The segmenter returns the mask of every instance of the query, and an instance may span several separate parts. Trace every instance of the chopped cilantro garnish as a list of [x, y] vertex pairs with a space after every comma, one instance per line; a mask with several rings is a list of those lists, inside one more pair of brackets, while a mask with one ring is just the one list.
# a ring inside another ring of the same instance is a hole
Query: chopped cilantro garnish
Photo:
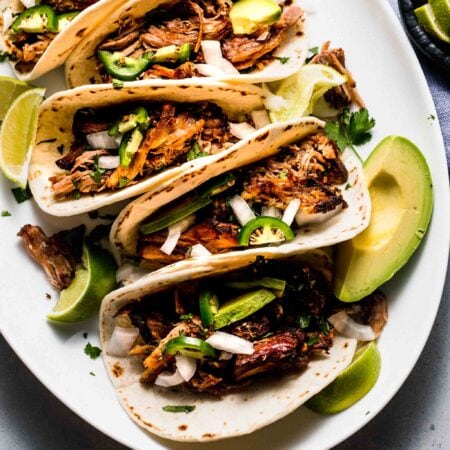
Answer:
[[88, 342], [85, 347], [84, 350], [85, 354], [89, 356], [91, 359], [95, 359], [99, 357], [102, 351], [99, 347], [93, 346]]
[[321, 316], [316, 319], [316, 321], [317, 325], [320, 331], [326, 335], [328, 335], [332, 329], [333, 328], [331, 324], [322, 316]]
[[326, 122], [325, 131], [328, 136], [336, 142], [340, 150], [342, 151], [348, 146], [355, 150], [353, 146], [359, 146], [368, 142], [372, 138], [371, 130], [375, 125], [375, 119], [369, 117], [368, 110], [364, 108], [352, 113], [348, 108], [345, 108], [339, 116], [337, 122]]
[[309, 327], [311, 319], [311, 315], [307, 314], [301, 314], [298, 319], [298, 322], [299, 328], [304, 329]]
[[101, 182], [103, 174], [105, 173], [106, 169], [99, 167], [98, 160], [99, 162], [99, 155], [96, 155], [94, 159], [94, 166], [95, 170], [91, 175], [95, 182], [98, 184]]
[[166, 412], [179, 413], [183, 412], [187, 414], [195, 410], [196, 406], [192, 405], [167, 405], [161, 408]]
[[118, 183], [119, 188], [123, 188], [124, 187], [129, 183], [129, 179], [125, 177], [121, 177], [119, 181], [119, 185]]
[[183, 320], [188, 320], [192, 319], [193, 315], [192, 313], [188, 313], [190, 314], [186, 314], [180, 315], [180, 319]]
[[6, 210], [2, 210], [1, 215], [1, 217], [6, 217], [11, 216], [11, 213], [10, 212]]
[[93, 373], [92, 371], [88, 373], [92, 376], [96, 376], [94, 372]]
[[319, 340], [318, 336], [315, 336], [311, 338], [307, 343], [308, 346], [311, 346], [318, 342], [319, 342]]
[[198, 144], [199, 143], [195, 142], [187, 154], [187, 160], [190, 161], [201, 157], [208, 156], [208, 154], [202, 151], [202, 150]]
[[5, 60], [9, 60], [14, 61], [15, 59], [13, 54], [4, 51], [0, 51], [0, 62], [4, 62]]
[[84, 333], [83, 334], [83, 338], [86, 339], [87, 339], [88, 333], [86, 332]]
[[289, 61], [290, 57], [276, 57], [274, 58], [278, 60], [283, 64], [285, 64]]
[[282, 170], [279, 174], [279, 178], [283, 178], [281, 179], [287, 178], [288, 174], [288, 170], [286, 169]]
[[346, 184], [344, 189], [347, 190], [351, 187], [349, 183]]
[[308, 50], [308, 55], [305, 61], [305, 63], [309, 63], [314, 57], [315, 56], [317, 55], [319, 51], [319, 47], [317, 46], [315, 47], [313, 47]]
[[123, 81], [121, 80], [115, 79], [113, 78], [112, 82], [113, 88], [117, 89], [121, 89], [124, 85]]
[[12, 192], [17, 202], [17, 203], [21, 203], [27, 200], [32, 198], [32, 194], [30, 190], [28, 184], [25, 189], [18, 187], [11, 189]]

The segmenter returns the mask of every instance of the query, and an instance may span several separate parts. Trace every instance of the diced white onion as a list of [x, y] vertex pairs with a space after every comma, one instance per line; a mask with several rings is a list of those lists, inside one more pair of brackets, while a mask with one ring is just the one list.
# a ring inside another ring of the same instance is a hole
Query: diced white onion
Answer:
[[11, 26], [14, 21], [14, 18], [11, 10], [8, 6], [8, 8], [4, 10], [3, 15], [3, 33], [7, 33], [6, 32]]
[[375, 339], [376, 337], [375, 333], [372, 328], [368, 325], [359, 324], [355, 321], [344, 311], [341, 311], [335, 314], [334, 314], [327, 319], [334, 327], [338, 332], [344, 336], [349, 338], [353, 338], [362, 341], [370, 341]]
[[118, 135], [114, 137], [116, 138], [114, 138], [117, 145], [119, 148], [123, 135], [121, 134]]
[[287, 225], [291, 226], [292, 223], [294, 219], [295, 218], [300, 206], [300, 200], [298, 199], [292, 199], [288, 204], [284, 212], [282, 217], [282, 221], [286, 223]]
[[123, 357], [127, 356], [129, 351], [136, 339], [139, 334], [139, 329], [135, 327], [129, 327], [127, 328], [116, 326], [113, 331], [107, 347], [107, 352], [109, 355]]
[[224, 74], [224, 72], [218, 68], [212, 65], [208, 64], [196, 64], [195, 66], [197, 70], [201, 75], [211, 77], [222, 77]]
[[184, 379], [178, 370], [177, 369], [174, 373], [166, 371], [158, 375], [155, 381], [155, 385], [157, 385], [163, 387], [170, 387], [178, 385], [184, 383]]
[[191, 257], [194, 258], [206, 256], [210, 256], [211, 254], [211, 252], [205, 247], [201, 244], [196, 244], [192, 246], [191, 251]]
[[205, 341], [213, 347], [220, 350], [235, 354], [246, 354], [248, 355], [253, 354], [254, 350], [253, 343], [237, 336], [228, 333], [217, 331], [212, 335]]
[[295, 217], [296, 222], [298, 226], [303, 226], [301, 225], [316, 223], [321, 223], [326, 221], [330, 219], [342, 210], [342, 205], [338, 205], [336, 208], [327, 212], [323, 213], [307, 214], [303, 212], [301, 208], [298, 211]]
[[250, 134], [256, 131], [256, 129], [248, 123], [247, 122], [237, 123], [229, 122], [230, 130], [231, 134], [236, 137], [240, 139], [244, 139], [245, 138]]
[[197, 366], [196, 359], [192, 358], [182, 355], [175, 355], [176, 362], [176, 366], [177, 370], [180, 374], [185, 382], [187, 382], [194, 376]]
[[248, 222], [256, 217], [255, 214], [248, 204], [243, 198], [236, 194], [229, 202], [234, 214], [241, 225], [244, 226]]
[[273, 217], [281, 219], [282, 215], [281, 211], [277, 208], [273, 206], [263, 206], [261, 210], [261, 216], [266, 216]]
[[162, 252], [168, 255], [171, 255], [176, 246], [179, 239], [182, 233], [186, 230], [194, 223], [195, 219], [195, 215], [191, 215], [173, 224], [168, 227], [168, 234], [166, 239], [160, 249]]
[[21, 0], [21, 2], [27, 9], [32, 7], [36, 5], [36, 0]]
[[270, 119], [266, 110], [262, 109], [263, 110], [258, 110], [252, 111], [251, 116], [255, 125], [256, 129], [258, 129], [262, 128], [271, 123]]
[[264, 32], [259, 35], [256, 39], [258, 41], [262, 41], [266, 40], [269, 36], [270, 34], [268, 30]]
[[233, 356], [233, 354], [225, 351], [221, 351], [219, 355], [219, 360], [230, 360]]
[[144, 275], [148, 273], [148, 271], [135, 266], [131, 264], [126, 263], [121, 265], [116, 272], [116, 279], [117, 283], [122, 283], [125, 285], [132, 283], [136, 281]]
[[87, 135], [86, 136], [89, 146], [95, 149], [117, 149], [119, 146], [116, 141], [115, 137], [108, 135], [108, 131], [101, 131], [103, 132], [98, 132]]
[[289, 106], [289, 101], [285, 99], [281, 96], [273, 94], [264, 83], [263, 85], [265, 100], [264, 98], [263, 102], [266, 108], [272, 111], [278, 111], [283, 108], [288, 108]]
[[114, 169], [120, 166], [120, 160], [119, 156], [100, 156], [98, 159], [98, 166], [103, 169]]
[[223, 57], [221, 49], [220, 42], [213, 40], [203, 40], [201, 43], [202, 51], [206, 64], [211, 65], [217, 68], [226, 74], [235, 75], [239, 75], [239, 71], [233, 66], [233, 64]]

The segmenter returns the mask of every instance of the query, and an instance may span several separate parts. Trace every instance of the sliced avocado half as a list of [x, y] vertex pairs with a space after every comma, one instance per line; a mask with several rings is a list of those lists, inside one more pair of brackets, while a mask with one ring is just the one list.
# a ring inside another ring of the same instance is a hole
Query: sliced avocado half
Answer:
[[369, 189], [372, 202], [372, 213], [368, 228], [356, 237], [337, 246], [335, 261], [334, 292], [339, 299], [346, 302], [357, 301], [368, 295], [393, 276], [409, 259], [420, 244], [425, 234], [431, 217], [433, 202], [432, 180], [426, 160], [418, 148], [406, 138], [399, 136], [388, 136], [372, 152], [364, 165], [364, 175]]
[[230, 11], [230, 19], [232, 23], [233, 32], [236, 34], [252, 34], [262, 25], [269, 25], [275, 23], [280, 19], [282, 12], [281, 7], [273, 0], [239, 0], [234, 3]]

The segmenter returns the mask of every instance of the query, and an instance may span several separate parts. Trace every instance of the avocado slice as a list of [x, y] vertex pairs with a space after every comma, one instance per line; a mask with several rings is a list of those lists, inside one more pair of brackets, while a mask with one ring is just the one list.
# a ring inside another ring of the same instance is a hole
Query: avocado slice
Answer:
[[433, 202], [432, 180], [426, 160], [420, 151], [412, 142], [401, 136], [389, 136], [379, 143], [364, 164], [364, 175], [369, 189], [372, 202], [372, 214], [368, 228], [356, 237], [337, 246], [335, 259], [334, 292], [339, 299], [346, 302], [357, 301], [368, 295], [393, 276], [409, 259], [420, 244], [427, 229], [431, 217]]
[[230, 12], [230, 19], [232, 24], [233, 32], [236, 34], [251, 34], [257, 30], [262, 25], [269, 25], [275, 23], [280, 19], [282, 12], [281, 7], [273, 0], [239, 0], [232, 5]]
[[259, 289], [259, 290], [248, 292], [228, 301], [222, 305], [214, 316], [214, 321], [213, 325], [215, 329], [219, 329], [237, 321], [241, 320], [262, 308], [276, 298], [274, 293], [266, 289]]

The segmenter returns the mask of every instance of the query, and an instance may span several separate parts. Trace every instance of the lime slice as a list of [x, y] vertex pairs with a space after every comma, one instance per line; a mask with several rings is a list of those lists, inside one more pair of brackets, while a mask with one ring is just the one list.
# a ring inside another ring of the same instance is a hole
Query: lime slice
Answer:
[[440, 26], [429, 4], [428, 3], [414, 10], [416, 16], [419, 24], [426, 32], [438, 39], [444, 42], [450, 43], [450, 35], [446, 33]]
[[450, 35], [450, 0], [428, 0], [437, 22], [442, 30], [448, 35]]
[[374, 386], [378, 378], [381, 367], [381, 356], [375, 340], [358, 349], [350, 365], [329, 385], [306, 403], [307, 407], [316, 412], [323, 414], [332, 414], [337, 413], [348, 408], [357, 402], [367, 394]]
[[41, 88], [34, 88], [26, 91], [16, 98], [6, 115], [0, 130], [0, 168], [6, 177], [17, 184], [24, 189], [27, 183], [28, 165], [31, 154], [31, 144], [36, 133], [38, 113], [38, 107], [45, 93], [45, 89]]
[[23, 81], [20, 81], [14, 78], [4, 76], [0, 76], [0, 121], [3, 121], [9, 108], [14, 100], [21, 94], [27, 90], [33, 87]]
[[295, 74], [282, 81], [275, 94], [282, 97], [287, 101], [285, 106], [276, 111], [270, 111], [270, 117], [273, 122], [281, 122], [306, 116], [312, 112], [315, 104], [328, 90], [336, 86], [343, 84], [347, 81], [347, 77], [341, 74], [333, 68], [320, 64], [306, 64]]
[[62, 291], [59, 299], [53, 310], [47, 317], [52, 320], [63, 322], [75, 322], [84, 320], [97, 312], [104, 296], [106, 295], [116, 287], [116, 278], [115, 280], [116, 266], [114, 260], [110, 254], [102, 248], [85, 244], [83, 248], [82, 262], [78, 267], [76, 271], [75, 277], [69, 287]]

